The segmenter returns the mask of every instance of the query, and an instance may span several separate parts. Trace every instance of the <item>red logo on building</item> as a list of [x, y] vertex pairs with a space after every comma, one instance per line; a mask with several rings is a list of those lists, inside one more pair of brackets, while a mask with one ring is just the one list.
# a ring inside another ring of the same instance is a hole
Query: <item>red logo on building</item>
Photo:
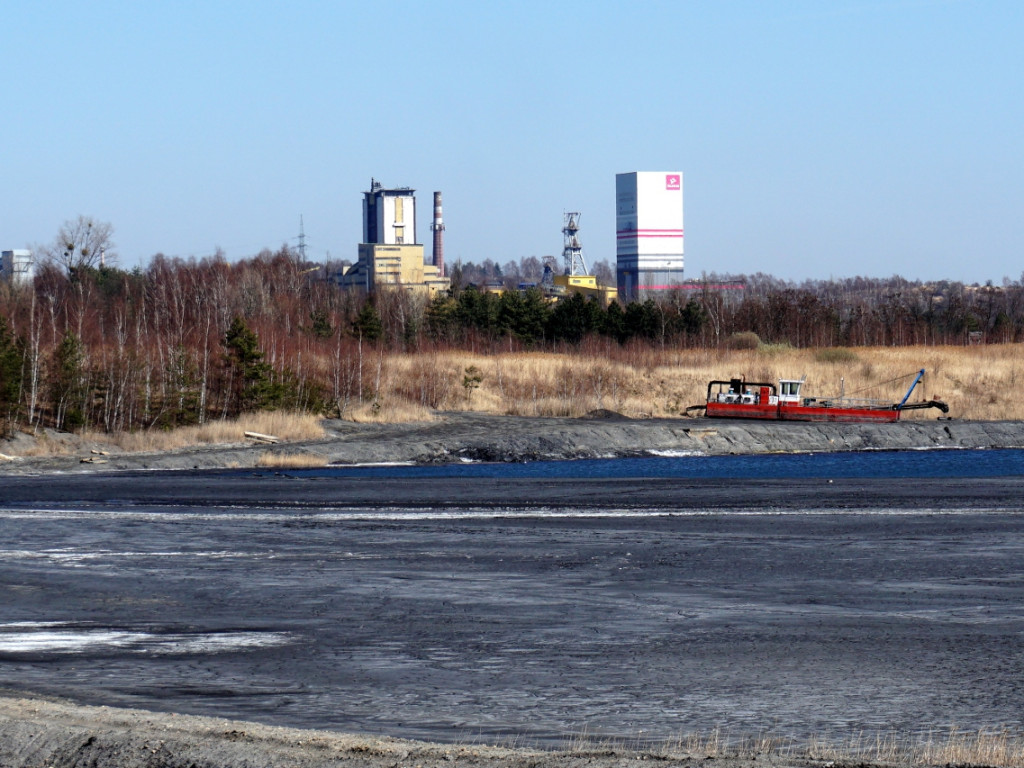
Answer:
[[666, 174], [666, 190], [681, 190], [681, 178], [679, 174]]

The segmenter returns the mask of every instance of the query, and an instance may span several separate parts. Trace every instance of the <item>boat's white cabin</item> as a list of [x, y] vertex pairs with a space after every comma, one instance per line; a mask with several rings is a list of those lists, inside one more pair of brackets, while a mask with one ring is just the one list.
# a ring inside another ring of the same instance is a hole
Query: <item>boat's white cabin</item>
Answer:
[[709, 386], [708, 402], [714, 401], [718, 403], [752, 405], [774, 405], [778, 404], [778, 398], [772, 392], [774, 388], [764, 384], [746, 382], [738, 378], [727, 381], [714, 381]]
[[780, 380], [778, 397], [780, 402], [791, 402], [798, 403], [800, 400], [800, 390], [803, 380]]

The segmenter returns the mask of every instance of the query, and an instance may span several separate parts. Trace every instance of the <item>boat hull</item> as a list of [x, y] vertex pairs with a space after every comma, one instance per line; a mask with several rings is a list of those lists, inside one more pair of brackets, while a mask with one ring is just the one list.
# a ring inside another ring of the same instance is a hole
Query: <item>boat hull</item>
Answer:
[[891, 423], [899, 420], [900, 410], [892, 408], [850, 408], [792, 404], [765, 405], [753, 403], [728, 403], [708, 402], [706, 406], [706, 416], [712, 418], [725, 418], [759, 420], [806, 421], [819, 422], [852, 422]]

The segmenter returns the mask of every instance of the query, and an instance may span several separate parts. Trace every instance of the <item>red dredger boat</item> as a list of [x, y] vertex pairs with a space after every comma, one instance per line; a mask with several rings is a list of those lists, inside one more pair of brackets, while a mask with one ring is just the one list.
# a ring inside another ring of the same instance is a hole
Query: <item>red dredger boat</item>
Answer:
[[697, 410], [704, 408], [706, 417], [770, 420], [853, 422], [897, 422], [903, 411], [935, 407], [943, 413], [948, 413], [948, 404], [938, 400], [932, 400], [909, 403], [909, 397], [926, 372], [922, 369], [917, 374], [903, 399], [899, 403], [843, 397], [827, 398], [805, 397], [801, 394], [802, 380], [780, 380], [778, 385], [734, 379], [709, 382], [706, 405], [692, 407]]

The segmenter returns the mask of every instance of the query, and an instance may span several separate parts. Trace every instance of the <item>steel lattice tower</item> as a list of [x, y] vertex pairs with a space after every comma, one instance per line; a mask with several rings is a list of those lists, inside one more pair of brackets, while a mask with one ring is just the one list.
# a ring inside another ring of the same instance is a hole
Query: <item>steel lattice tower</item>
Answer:
[[580, 212], [569, 212], [564, 215], [565, 223], [563, 230], [564, 239], [563, 258], [566, 275], [584, 275], [589, 274], [584, 260], [578, 234]]

